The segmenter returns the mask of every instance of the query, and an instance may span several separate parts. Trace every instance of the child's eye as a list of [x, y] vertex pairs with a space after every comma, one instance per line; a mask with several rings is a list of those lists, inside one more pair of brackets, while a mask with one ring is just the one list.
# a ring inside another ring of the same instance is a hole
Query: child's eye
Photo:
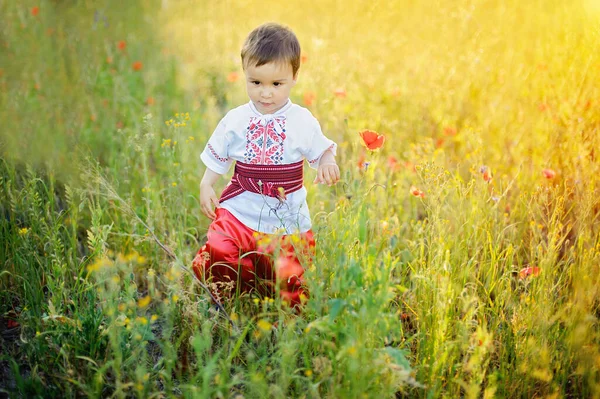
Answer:
[[279, 82], [274, 82], [274, 86], [277, 87], [281, 85], [281, 83]]
[[255, 85], [259, 85], [261, 83], [258, 81], [252, 81], [251, 83]]

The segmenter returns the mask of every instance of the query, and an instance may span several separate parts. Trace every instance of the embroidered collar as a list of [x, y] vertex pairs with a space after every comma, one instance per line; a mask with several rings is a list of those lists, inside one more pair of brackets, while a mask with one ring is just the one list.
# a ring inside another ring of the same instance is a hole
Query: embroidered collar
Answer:
[[283, 134], [283, 129], [280, 123], [286, 119], [285, 112], [291, 108], [292, 104], [291, 100], [288, 99], [287, 103], [279, 110], [272, 114], [261, 114], [256, 108], [252, 101], [249, 101], [249, 105], [254, 114], [256, 119], [262, 126], [267, 126], [272, 120], [274, 129], [278, 134]]
[[269, 117], [280, 116], [290, 109], [289, 108], [293, 105], [290, 99], [288, 99], [285, 105], [273, 114], [263, 114], [259, 112], [252, 101], [249, 101], [249, 105], [251, 110], [257, 115], [255, 116], [265, 117]]

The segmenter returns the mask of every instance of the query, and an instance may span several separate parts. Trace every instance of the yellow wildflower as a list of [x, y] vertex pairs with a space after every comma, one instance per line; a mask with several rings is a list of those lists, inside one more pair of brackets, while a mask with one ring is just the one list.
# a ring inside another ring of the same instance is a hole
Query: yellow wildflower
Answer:
[[136, 322], [137, 322], [142, 325], [147, 325], [148, 323], [148, 319], [145, 317], [141, 316], [136, 318]]
[[312, 376], [313, 373], [311, 369], [307, 369], [308, 370], [305, 370], [304, 374], [306, 374], [304, 375], [308, 377]]
[[179, 298], [179, 296], [175, 294], [175, 295], [172, 296], [172, 298], [173, 302], [177, 302]]
[[172, 182], [172, 186], [175, 187], [177, 186], [177, 183], [176, 182]]
[[142, 308], [143, 308], [149, 305], [151, 301], [151, 299], [149, 295], [146, 296], [138, 300], [138, 306]]
[[113, 265], [113, 262], [109, 259], [105, 257], [102, 257], [97, 260], [91, 265], [87, 266], [88, 271], [92, 272], [100, 270], [100, 269], [105, 267], [109, 267]]
[[272, 325], [271, 323], [264, 319], [262, 319], [257, 322], [257, 327], [264, 332], [268, 332], [271, 329]]
[[138, 256], [138, 253], [134, 251], [134, 252], [126, 254], [125, 257], [125, 261], [128, 262], [134, 261], [137, 260]]
[[148, 271], [148, 277], [154, 277], [155, 275], [155, 273], [154, 269], [150, 268]]
[[299, 298], [302, 304], [303, 303], [307, 303], [305, 302], [309, 299], [308, 298], [305, 294], [301, 294], [300, 293]]
[[151, 322], [155, 322], [158, 318], [158, 316], [156, 315], [152, 315], [150, 320]]
[[28, 228], [21, 228], [20, 230], [19, 228], [18, 234], [22, 236], [27, 234], [28, 233], [30, 229]]

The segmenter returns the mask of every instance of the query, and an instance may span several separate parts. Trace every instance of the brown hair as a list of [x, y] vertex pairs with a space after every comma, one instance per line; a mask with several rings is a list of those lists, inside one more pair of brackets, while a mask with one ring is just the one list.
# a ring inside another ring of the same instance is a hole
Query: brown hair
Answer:
[[288, 63], [292, 66], [293, 74], [295, 77], [300, 67], [301, 50], [299, 42], [295, 34], [288, 28], [276, 23], [266, 23], [254, 29], [247, 37], [242, 48], [241, 53], [242, 64], [244, 68], [249, 64], [259, 66], [272, 62], [281, 62]]

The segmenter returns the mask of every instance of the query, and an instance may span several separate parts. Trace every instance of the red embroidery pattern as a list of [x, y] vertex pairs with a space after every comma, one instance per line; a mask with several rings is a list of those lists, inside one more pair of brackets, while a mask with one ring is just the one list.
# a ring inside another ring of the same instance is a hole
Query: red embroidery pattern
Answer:
[[322, 155], [325, 151], [330, 150], [334, 148], [335, 144], [333, 144], [331, 145], [316, 158], [312, 160], [308, 160], [309, 164], [313, 165], [314, 164], [320, 159]]
[[[263, 120], [259, 117], [251, 117], [249, 125], [247, 128], [246, 137], [247, 143], [244, 155], [245, 163], [252, 164], [279, 165], [283, 163], [284, 143], [286, 137], [285, 130], [286, 117], [277, 117], [267, 122], [265, 127]], [[275, 121], [282, 129], [282, 133], [277, 133], [274, 126]]]
[[208, 147], [212, 155], [219, 161], [224, 163], [229, 161], [229, 158], [224, 158], [220, 157], [214, 149], [211, 144], [208, 144]]

